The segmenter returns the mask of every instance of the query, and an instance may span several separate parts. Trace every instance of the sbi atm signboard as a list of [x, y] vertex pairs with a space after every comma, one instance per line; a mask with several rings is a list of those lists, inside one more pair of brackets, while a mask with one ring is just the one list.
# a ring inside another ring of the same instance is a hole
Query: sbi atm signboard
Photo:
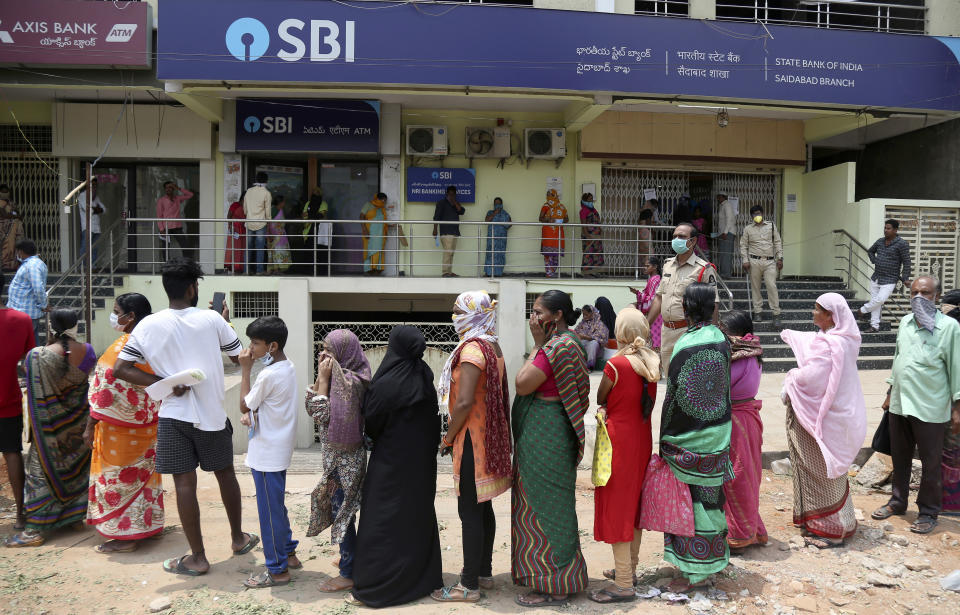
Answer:
[[238, 99], [236, 105], [236, 146], [238, 151], [300, 151], [323, 152], [377, 153], [379, 149], [379, 123], [380, 105], [378, 101], [300, 99], [283, 99], [261, 100]]

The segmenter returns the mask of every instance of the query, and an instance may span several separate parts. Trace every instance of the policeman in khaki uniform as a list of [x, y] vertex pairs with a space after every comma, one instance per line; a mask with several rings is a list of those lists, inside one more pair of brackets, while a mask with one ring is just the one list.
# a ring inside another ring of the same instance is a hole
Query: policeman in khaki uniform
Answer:
[[762, 299], [760, 284], [762, 279], [766, 286], [769, 305], [773, 314], [773, 322], [776, 327], [780, 326], [780, 306], [776, 283], [778, 272], [783, 268], [783, 250], [781, 238], [773, 223], [764, 221], [762, 206], [756, 205], [749, 210], [754, 223], [745, 227], [742, 233], [740, 248], [743, 269], [750, 274], [754, 320], [761, 321]]
[[[682, 307], [683, 293], [690, 284], [698, 281], [716, 286], [717, 282], [716, 270], [710, 263], [697, 256], [694, 251], [697, 241], [698, 230], [689, 223], [681, 223], [675, 228], [671, 245], [677, 256], [666, 260], [663, 265], [661, 282], [647, 318], [649, 322], [654, 322], [658, 316], [663, 316], [663, 326], [661, 334], [661, 363], [665, 374], [669, 374], [669, 366], [675, 344], [688, 329], [688, 323]], [[719, 307], [719, 293], [717, 293], [717, 304]]]

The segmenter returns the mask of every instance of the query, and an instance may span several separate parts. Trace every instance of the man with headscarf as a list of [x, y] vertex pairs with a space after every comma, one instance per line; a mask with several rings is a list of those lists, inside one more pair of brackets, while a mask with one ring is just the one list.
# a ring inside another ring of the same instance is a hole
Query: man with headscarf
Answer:
[[889, 413], [889, 426], [893, 475], [893, 490], [889, 502], [875, 511], [872, 516], [878, 520], [905, 513], [908, 506], [909, 486], [914, 449], [918, 449], [922, 468], [921, 480], [917, 500], [919, 515], [910, 528], [913, 533], [926, 534], [933, 530], [942, 507], [942, 483], [941, 466], [944, 438], [948, 427], [954, 435], [960, 431], [960, 324], [940, 312], [936, 305], [940, 292], [938, 280], [924, 274], [911, 284], [911, 313], [903, 317], [899, 326], [891, 376], [887, 381], [891, 386], [883, 406]]

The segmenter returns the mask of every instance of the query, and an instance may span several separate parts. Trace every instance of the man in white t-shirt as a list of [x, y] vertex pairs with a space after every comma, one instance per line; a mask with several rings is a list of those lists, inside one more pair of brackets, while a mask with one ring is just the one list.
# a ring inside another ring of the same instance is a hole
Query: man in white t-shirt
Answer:
[[[101, 228], [100, 215], [105, 211], [105, 207], [100, 198], [97, 192], [97, 178], [93, 177], [89, 187], [85, 189], [78, 197], [78, 208], [80, 216], [81, 226], [81, 245], [79, 255], [85, 255], [87, 246], [87, 235], [86, 231], [87, 217], [87, 206], [88, 200], [92, 205], [90, 212], [90, 228], [92, 239], [91, 243], [95, 245], [101, 233]], [[97, 257], [97, 251], [94, 247], [92, 258], [95, 264]]]
[[[289, 567], [299, 568], [300, 563], [295, 553], [299, 542], [293, 539], [285, 501], [286, 472], [292, 457], [296, 435], [298, 390], [295, 368], [283, 352], [288, 335], [287, 328], [283, 320], [275, 316], [265, 316], [257, 319], [248, 326], [246, 332], [251, 345], [240, 353], [239, 360], [241, 367], [241, 422], [250, 428], [250, 437], [245, 463], [251, 470], [255, 486], [266, 570], [245, 580], [244, 585], [250, 588], [262, 588], [288, 584], [290, 579]], [[251, 371], [255, 360], [261, 361], [264, 366], [251, 387]]]
[[[241, 528], [241, 494], [233, 466], [232, 427], [224, 410], [224, 379], [221, 353], [226, 352], [235, 363], [243, 348], [230, 322], [226, 304], [222, 314], [197, 308], [199, 294], [198, 281], [203, 276], [200, 267], [193, 259], [177, 257], [162, 266], [162, 281], [169, 300], [169, 309], [148, 316], [139, 323], [120, 353], [114, 368], [116, 377], [144, 387], [187, 370], [201, 370], [206, 378], [192, 387], [177, 386], [171, 395], [161, 401], [156, 444], [156, 470], [162, 474], [172, 474], [176, 490], [178, 511], [192, 554], [164, 561], [164, 569], [171, 573], [196, 576], [206, 573], [209, 567], [204, 551], [196, 489], [196, 467], [215, 474], [230, 526], [233, 552], [238, 555], [248, 553], [260, 541], [256, 534], [245, 534]], [[135, 367], [135, 363], [148, 363], [155, 374], [148, 374]]]

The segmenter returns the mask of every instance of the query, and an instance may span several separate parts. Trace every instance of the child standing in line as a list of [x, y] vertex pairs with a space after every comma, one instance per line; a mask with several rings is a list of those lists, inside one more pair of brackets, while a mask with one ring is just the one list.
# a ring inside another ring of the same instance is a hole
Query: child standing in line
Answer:
[[[288, 335], [287, 326], [278, 316], [267, 316], [256, 319], [245, 330], [251, 344], [238, 356], [241, 367], [241, 423], [250, 428], [250, 438], [245, 462], [253, 474], [266, 566], [266, 570], [243, 581], [248, 588], [260, 588], [287, 585], [290, 581], [289, 568], [298, 569], [302, 566], [295, 553], [299, 541], [293, 540], [287, 510], [284, 501], [286, 472], [292, 458], [296, 432], [297, 383], [294, 365], [286, 357], [283, 351]], [[251, 388], [251, 373], [254, 360], [260, 360], [264, 366]]]

